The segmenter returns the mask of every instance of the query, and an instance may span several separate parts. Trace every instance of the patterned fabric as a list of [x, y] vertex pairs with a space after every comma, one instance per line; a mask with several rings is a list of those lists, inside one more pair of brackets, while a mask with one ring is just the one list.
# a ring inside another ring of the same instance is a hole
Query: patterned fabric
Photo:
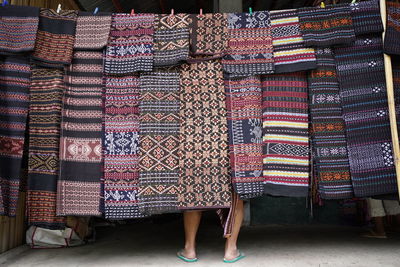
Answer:
[[357, 38], [354, 44], [344, 47], [337, 47], [334, 51], [343, 109], [343, 115], [346, 126], [349, 160], [355, 197], [366, 197], [397, 192], [396, 174], [394, 166], [388, 108], [381, 37], [374, 35], [367, 35]]
[[104, 192], [105, 218], [118, 219], [144, 217], [139, 212], [137, 200], [138, 172], [138, 142], [139, 120], [138, 116], [139, 84], [139, 78], [136, 76], [129, 76], [117, 77], [107, 76], [105, 79], [105, 93], [104, 97], [105, 101], [104, 136], [103, 152], [104, 160]]
[[380, 11], [379, 0], [369, 0], [365, 1], [359, 1], [350, 4], [352, 20], [353, 20], [354, 30], [356, 35], [359, 35], [371, 33], [381, 33], [383, 30], [383, 26]]
[[59, 168], [59, 146], [62, 99], [64, 89], [63, 76], [63, 71], [58, 69], [50, 69], [33, 66], [32, 71], [32, 78], [30, 90], [29, 125], [29, 143], [28, 166], [28, 178], [27, 209], [28, 221], [30, 225], [51, 229], [64, 229], [64, 217], [56, 217], [56, 199], [57, 183]]
[[39, 20], [39, 28], [38, 28], [34, 52], [32, 57], [37, 65], [49, 67], [60, 68], [71, 63], [73, 54], [73, 48], [75, 39], [76, 25], [77, 11], [63, 10], [58, 13], [51, 9], [41, 9]]
[[231, 188], [229, 168], [229, 159], [225, 96], [221, 61], [211, 60], [192, 64], [183, 64], [181, 69], [180, 94], [180, 115], [181, 119], [180, 134], [180, 165], [181, 171], [179, 179], [179, 187], [178, 200], [180, 209], [228, 208], [231, 204]]
[[126, 74], [141, 71], [151, 71], [153, 67], [153, 43], [154, 21], [154, 14], [137, 14], [133, 15], [127, 14], [113, 14], [112, 17], [111, 27], [105, 58], [105, 65], [104, 72], [110, 74]]
[[154, 66], [171, 66], [176, 65], [183, 61], [187, 61], [189, 54], [189, 24], [190, 22], [188, 14], [177, 14], [175, 15], [156, 15], [156, 19], [154, 37]]
[[231, 77], [248, 76], [252, 75], [273, 73], [274, 69], [273, 58], [273, 51], [271, 29], [271, 24], [269, 12], [265, 11], [260, 11], [251, 13], [232, 13], [228, 15], [228, 48], [226, 54], [223, 59], [223, 68], [225, 72], [229, 73]]
[[179, 176], [179, 138], [180, 122], [179, 111], [180, 107], [179, 88], [180, 77], [178, 72], [167, 71], [144, 74], [140, 75], [140, 142], [139, 165], [139, 192], [138, 194], [140, 211], [146, 214], [152, 214], [163, 213], [177, 210], [178, 203], [177, 194], [177, 187]]
[[271, 26], [273, 50], [273, 56], [275, 67], [275, 73], [279, 73], [292, 72], [304, 70], [313, 69], [316, 67], [316, 60], [314, 48], [308, 48], [304, 46], [304, 41], [300, 29], [299, 18], [298, 20], [297, 10], [293, 9], [294, 10], [271, 11], [270, 15], [271, 17]]
[[35, 48], [34, 47], [39, 20], [39, 8], [33, 7], [27, 7], [8, 5], [0, 8], [0, 54], [9, 54], [31, 51]]
[[316, 175], [318, 182], [320, 196], [324, 199], [343, 199], [353, 197], [353, 192], [350, 173], [345, 128], [342, 112], [341, 99], [339, 92], [339, 86], [336, 73], [335, 62], [331, 48], [320, 48], [316, 50], [318, 66], [317, 69], [310, 72], [308, 77], [310, 110], [310, 116], [312, 124], [312, 144], [314, 155], [313, 159], [316, 166]]
[[75, 41], [74, 48], [83, 50], [87, 49], [92, 50], [101, 49], [107, 45], [111, 24], [111, 14], [107, 13], [99, 13], [95, 15], [91, 12], [80, 12], [77, 19]]
[[398, 2], [391, 2], [387, 1], [386, 3], [387, 7], [387, 28], [385, 33], [384, 48], [385, 53], [390, 54], [396, 55], [400, 55], [400, 44], [399, 40], [400, 36], [400, 3]]
[[102, 144], [101, 146], [102, 130], [102, 74], [103, 66], [102, 51], [75, 51], [72, 63], [67, 70], [66, 75], [64, 79], [66, 83], [66, 91], [64, 95], [62, 117], [60, 145], [60, 169], [57, 196], [57, 215], [100, 215], [99, 210], [100, 202], [100, 180], [102, 176], [101, 156]]
[[267, 75], [262, 76], [263, 108], [263, 152], [264, 156], [263, 160], [264, 166], [263, 172], [264, 178], [264, 193], [276, 196], [303, 197], [308, 196], [309, 174], [309, 148], [308, 125], [307, 82], [305, 72], [296, 72], [298, 73]]
[[31, 69], [29, 63], [29, 59], [25, 57], [8, 56], [0, 60], [0, 215], [12, 216], [16, 215], [17, 204], [19, 192], [20, 176], [25, 136], [25, 132], [29, 103], [29, 92]]
[[226, 102], [229, 139], [229, 148], [232, 182], [235, 192], [242, 198], [249, 198], [258, 196], [263, 194], [263, 169], [262, 160], [263, 156], [262, 147], [262, 101], [261, 82], [259, 76], [251, 76], [244, 78], [231, 78], [226, 75], [225, 80]]
[[355, 40], [355, 34], [349, 4], [339, 4], [337, 5], [328, 5], [324, 8], [316, 7], [307, 7], [298, 9], [300, 27], [306, 46], [322, 46], [324, 47], [333, 45], [350, 43]]
[[227, 47], [227, 15], [220, 13], [213, 13], [215, 14], [190, 15], [190, 54], [194, 56], [197, 55], [206, 55], [210, 56], [221, 57], [224, 53]]

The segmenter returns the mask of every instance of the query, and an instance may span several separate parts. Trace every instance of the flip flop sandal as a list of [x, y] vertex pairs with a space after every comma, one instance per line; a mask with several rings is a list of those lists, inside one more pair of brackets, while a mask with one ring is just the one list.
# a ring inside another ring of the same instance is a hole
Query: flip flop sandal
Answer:
[[375, 232], [372, 230], [370, 230], [370, 232], [366, 234], [362, 235], [362, 237], [371, 238], [381, 239], [385, 239], [388, 237], [385, 235], [379, 235]]
[[239, 255], [235, 258], [231, 260], [228, 260], [224, 258], [223, 261], [225, 263], [234, 263], [244, 258], [246, 256], [241, 252], [239, 250]]
[[185, 258], [187, 257], [183, 256], [182, 251], [178, 251], [180, 252], [177, 252], [177, 257], [185, 262], [191, 263], [199, 261], [198, 260], [198, 258]]

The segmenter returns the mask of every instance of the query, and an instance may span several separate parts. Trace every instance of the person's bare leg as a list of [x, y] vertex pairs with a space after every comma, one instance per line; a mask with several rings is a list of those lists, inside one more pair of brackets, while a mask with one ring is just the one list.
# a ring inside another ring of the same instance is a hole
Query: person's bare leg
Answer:
[[202, 212], [200, 211], [187, 211], [183, 213], [184, 222], [185, 238], [185, 245], [183, 250], [182, 251], [182, 255], [187, 258], [192, 259], [196, 258], [196, 237], [199, 226], [201, 220]]
[[231, 260], [239, 256], [239, 252], [237, 248], [237, 241], [244, 215], [244, 211], [243, 200], [238, 200], [235, 213], [235, 218], [231, 236], [226, 239], [225, 248], [225, 253], [224, 258], [227, 260]]
[[384, 236], [386, 235], [383, 217], [372, 217], [374, 218], [375, 228], [375, 233], [380, 236]]

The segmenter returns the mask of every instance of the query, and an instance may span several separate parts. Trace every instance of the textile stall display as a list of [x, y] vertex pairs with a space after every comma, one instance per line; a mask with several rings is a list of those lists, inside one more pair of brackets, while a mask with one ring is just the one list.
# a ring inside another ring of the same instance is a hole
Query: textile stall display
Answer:
[[[19, 193], [22, 158], [28, 157], [27, 213], [29, 225], [57, 230], [65, 228], [65, 216], [101, 216], [114, 220], [140, 218], [156, 214], [209, 209], [218, 210], [226, 236], [231, 232], [238, 200], [258, 197], [264, 194], [285, 197], [306, 197], [317, 190], [320, 199], [345, 199], [354, 197], [374, 197], [398, 192], [388, 100], [390, 93], [385, 72], [383, 52], [399, 55], [398, 40], [400, 20], [398, 3], [388, 2], [388, 22], [384, 43], [381, 36], [384, 29], [378, 0], [368, 0], [360, 2], [285, 10], [205, 14], [142, 14], [98, 13], [13, 6], [0, 6], [0, 214], [14, 216]], [[398, 68], [394, 65], [395, 88], [398, 88]], [[22, 153], [25, 140], [29, 140], [27, 156]]]

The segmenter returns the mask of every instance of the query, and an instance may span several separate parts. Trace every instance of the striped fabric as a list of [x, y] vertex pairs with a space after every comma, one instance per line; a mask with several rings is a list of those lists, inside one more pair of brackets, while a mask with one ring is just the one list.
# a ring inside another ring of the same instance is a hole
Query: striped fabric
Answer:
[[349, 46], [335, 48], [334, 53], [342, 101], [343, 115], [346, 127], [351, 176], [354, 189], [355, 197], [366, 197], [397, 192], [396, 174], [394, 166], [386, 89], [383, 58], [382, 39], [379, 35], [367, 35], [357, 38], [356, 42]]
[[259, 76], [251, 76], [244, 78], [231, 78], [226, 75], [225, 82], [226, 103], [229, 139], [229, 147], [232, 183], [235, 191], [241, 199], [254, 197], [262, 195], [264, 188], [263, 184], [262, 145], [262, 101], [261, 82]]
[[136, 76], [123, 76], [119, 77], [105, 76], [105, 84], [104, 99], [105, 103], [103, 157], [104, 155], [104, 207], [105, 217], [111, 219], [119, 219], [143, 217], [138, 208], [137, 194], [138, 180], [138, 143], [139, 119], [138, 115], [139, 85], [139, 78]]
[[389, 2], [389, 1], [386, 3], [387, 7], [387, 29], [385, 33], [384, 48], [385, 53], [395, 55], [400, 55], [400, 44], [399, 40], [400, 36], [400, 3], [398, 2]]
[[32, 78], [30, 90], [29, 125], [29, 143], [28, 166], [28, 179], [27, 208], [28, 224], [49, 229], [63, 229], [65, 218], [56, 216], [56, 200], [57, 184], [59, 168], [59, 149], [60, 127], [62, 103], [62, 98], [64, 91], [63, 70], [44, 68], [33, 66], [32, 71]]
[[59, 14], [55, 10], [49, 9], [40, 9], [39, 26], [37, 34], [34, 53], [33, 53], [32, 57], [36, 64], [40, 66], [44, 66], [52, 68], [61, 68], [65, 65], [69, 65], [72, 61], [74, 41], [75, 41], [76, 25], [77, 11], [61, 10]]
[[305, 72], [297, 72], [289, 74], [262, 75], [263, 107], [263, 159], [264, 193], [275, 196], [304, 197], [308, 195], [309, 177], [309, 150], [308, 117], [307, 80]]
[[300, 27], [306, 46], [320, 46], [325, 47], [340, 44], [345, 44], [353, 42], [355, 39], [355, 34], [349, 4], [339, 4], [335, 5], [328, 5], [324, 8], [316, 7], [307, 7], [298, 9]]
[[105, 63], [104, 72], [110, 74], [126, 74], [141, 71], [151, 71], [153, 67], [153, 44], [154, 22], [154, 14], [137, 14], [133, 15], [127, 14], [118, 14], [114, 13], [112, 16], [111, 28], [105, 57]]
[[[368, 0], [366, 1], [356, 1], [355, 3], [351, 3], [350, 5], [355, 34], [358, 35], [373, 33], [381, 33], [383, 30], [383, 26], [380, 11], [379, 0]], [[388, 4], [391, 2], [387, 2]]]
[[275, 67], [275, 73], [295, 72], [298, 71], [312, 69], [316, 68], [316, 60], [314, 48], [308, 48], [304, 46], [304, 41], [300, 29], [299, 18], [298, 20], [297, 10], [293, 9], [292, 10], [270, 11], [271, 19], [271, 26], [273, 50], [273, 56]]
[[0, 8], [0, 54], [11, 54], [32, 51], [35, 43], [39, 20], [39, 8], [35, 7], [28, 7], [8, 5]]
[[19, 194], [21, 168], [25, 136], [26, 122], [28, 113], [29, 101], [29, 92], [31, 69], [28, 58], [24, 57], [8, 56], [0, 59], [0, 163], [0, 215], [15, 216], [17, 208], [17, 202]]
[[94, 16], [92, 12], [84, 12], [80, 11], [77, 18], [77, 22], [75, 38], [74, 49], [86, 50], [96, 50], [103, 49], [107, 45], [111, 24], [111, 13], [98, 13]]
[[100, 180], [102, 177], [101, 153], [102, 147], [101, 143], [102, 133], [102, 74], [103, 66], [102, 51], [75, 51], [72, 63], [68, 68], [64, 79], [66, 83], [66, 90], [63, 99], [63, 104], [60, 145], [60, 167], [57, 196], [57, 215], [100, 215], [99, 209], [100, 205]]
[[251, 13], [232, 13], [228, 14], [228, 47], [222, 62], [224, 71], [232, 77], [236, 77], [274, 73], [273, 54], [271, 28], [271, 24], [269, 12], [265, 11], [258, 11]]
[[138, 195], [140, 211], [146, 214], [155, 214], [176, 211], [178, 208], [177, 188], [179, 176], [179, 142], [180, 120], [179, 110], [180, 108], [179, 88], [180, 76], [178, 71], [158, 71], [140, 75], [140, 142], [139, 165], [139, 191]]
[[309, 91], [310, 114], [312, 129], [312, 144], [314, 155], [313, 159], [316, 166], [316, 170], [315, 174], [318, 182], [320, 196], [324, 199], [344, 199], [353, 197], [353, 192], [350, 174], [345, 128], [342, 112], [341, 98], [339, 94], [339, 86], [336, 73], [336, 68], [332, 50], [329, 48], [318, 48], [316, 52], [318, 67], [310, 72], [308, 77]]

